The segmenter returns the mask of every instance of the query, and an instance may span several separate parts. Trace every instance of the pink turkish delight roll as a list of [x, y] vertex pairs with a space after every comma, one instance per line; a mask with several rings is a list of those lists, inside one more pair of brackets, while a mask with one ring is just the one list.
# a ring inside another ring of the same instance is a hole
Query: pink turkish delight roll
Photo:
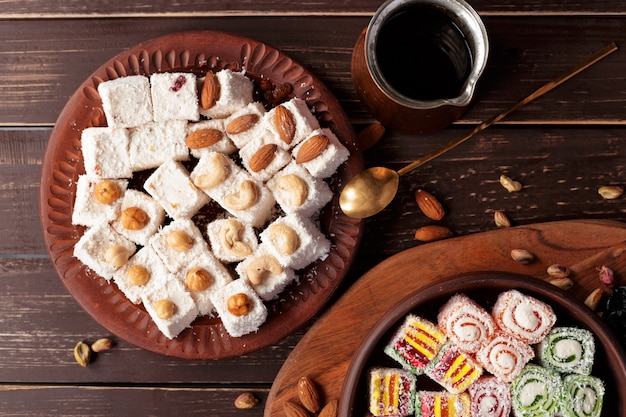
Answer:
[[524, 367], [534, 356], [534, 351], [528, 344], [503, 333], [499, 333], [487, 343], [480, 348], [476, 354], [476, 360], [489, 372], [504, 382], [511, 382], [521, 372]]
[[468, 389], [471, 401], [471, 415], [474, 417], [508, 417], [511, 409], [511, 401], [510, 388], [509, 384], [502, 381], [493, 376], [483, 376]]
[[492, 337], [496, 330], [496, 326], [492, 317], [487, 311], [467, 296], [463, 294], [456, 294], [439, 310], [438, 321], [439, 328], [462, 350], [469, 353], [473, 353], [477, 351], [482, 344]]
[[518, 339], [530, 344], [535, 344], [540, 342], [550, 331], [556, 320], [556, 316], [550, 306], [530, 296], [523, 294], [516, 290], [510, 290], [499, 295], [492, 310], [492, 314], [497, 325], [503, 331]]

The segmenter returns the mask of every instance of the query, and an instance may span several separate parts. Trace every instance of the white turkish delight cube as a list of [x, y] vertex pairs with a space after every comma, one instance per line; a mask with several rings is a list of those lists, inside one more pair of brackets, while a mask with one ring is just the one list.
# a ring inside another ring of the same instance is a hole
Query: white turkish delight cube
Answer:
[[292, 268], [284, 267], [272, 253], [266, 245], [262, 244], [257, 248], [259, 249], [236, 266], [236, 271], [241, 279], [246, 280], [263, 300], [271, 300], [277, 297], [284, 289], [288, 285], [297, 279], [295, 272]]
[[196, 123], [190, 123], [187, 127], [187, 135], [194, 134], [198, 135], [204, 133], [207, 139], [211, 139], [209, 144], [207, 146], [197, 147], [190, 147], [190, 152], [194, 157], [199, 159], [205, 154], [212, 152], [219, 152], [225, 154], [231, 154], [237, 149], [228, 136], [224, 131], [224, 124], [222, 119], [211, 119], [213, 120], [200, 121]]
[[144, 188], [165, 210], [170, 217], [177, 219], [190, 218], [196, 214], [200, 208], [209, 202], [209, 197], [195, 186], [186, 169], [181, 163], [173, 160], [168, 160], [153, 172], [144, 183]]
[[129, 156], [128, 152], [129, 148], [129, 137], [127, 129], [123, 129], [103, 127], [91, 127], [83, 130], [81, 137], [81, 145], [83, 156], [85, 171], [88, 176], [99, 178], [128, 178], [132, 177], [132, 170], [130, 166]]
[[[200, 109], [200, 114], [209, 118], [216, 119], [222, 119], [229, 116], [240, 108], [245, 106], [253, 101], [253, 90], [254, 86], [252, 80], [240, 72], [233, 71], [228, 69], [224, 69], [214, 73], [219, 87], [219, 97], [213, 106], [207, 109]], [[199, 80], [200, 87], [204, 81], [204, 78]]]
[[214, 220], [207, 225], [207, 233], [212, 251], [219, 260], [226, 263], [232, 263], [241, 261], [256, 251], [258, 244], [258, 240], [253, 226], [236, 218], [229, 217], [229, 218], [218, 219]]
[[179, 219], [171, 222], [160, 230], [150, 239], [149, 244], [159, 256], [170, 272], [176, 273], [182, 270], [188, 265], [205, 252], [209, 251], [208, 243], [204, 239], [200, 231], [194, 223], [188, 219]]
[[174, 73], [154, 73], [150, 78], [152, 103], [153, 105], [153, 121], [158, 122], [173, 120], [184, 120], [195, 121], [199, 120], [198, 99], [198, 94], [196, 84], [196, 76], [191, 73], [172, 72]]
[[107, 121], [108, 127], [119, 128], [128, 128], [138, 126], [152, 121], [153, 113], [149, 78], [139, 75], [133, 75], [102, 82], [98, 86], [98, 92], [102, 100], [102, 105]]
[[[192, 297], [185, 289], [182, 283], [171, 274], [160, 287], [154, 289], [142, 297], [142, 301], [147, 311], [158, 328], [167, 338], [173, 339], [184, 330], [189, 327], [198, 314], [198, 310]], [[170, 304], [173, 308], [168, 308], [164, 306]], [[165, 313], [169, 310], [171, 315]]]
[[220, 196], [224, 195], [229, 191], [233, 189], [235, 180], [239, 174], [245, 171], [233, 160], [227, 155], [217, 152], [208, 152], [200, 158], [198, 162], [190, 174], [191, 181], [212, 199], [216, 199]]
[[243, 165], [253, 178], [259, 181], [266, 181], [282, 168], [291, 162], [291, 154], [273, 143], [269, 143], [261, 136], [253, 139], [245, 146], [239, 152]]
[[158, 123], [152, 122], [130, 129], [129, 159], [132, 171], [139, 171], [158, 167], [166, 161], [172, 159], [179, 161], [184, 161], [189, 160], [189, 151], [185, 144], [187, 122], [183, 120], [174, 120]]
[[266, 111], [262, 104], [258, 102], [254, 102], [236, 111], [224, 120], [224, 124], [225, 130], [229, 137], [237, 148], [241, 149], [254, 138], [266, 134], [266, 125], [263, 118]]
[[177, 276], [185, 285], [186, 290], [190, 293], [196, 304], [199, 315], [211, 315], [214, 311], [214, 306], [211, 300], [211, 296], [222, 287], [228, 284], [233, 280], [229, 271], [209, 252], [205, 252], [183, 268]]
[[266, 127], [271, 133], [269, 136], [271, 142], [275, 143], [283, 149], [288, 150], [292, 148], [309, 136], [315, 130], [320, 128], [319, 122], [313, 114], [305, 101], [299, 98], [294, 98], [275, 107], [265, 114], [265, 119]]
[[[293, 150], [293, 154], [297, 163], [306, 168], [312, 176], [319, 178], [326, 178], [332, 176], [336, 171], [340, 165], [348, 159], [350, 154], [348, 149], [344, 146], [330, 129], [324, 128], [313, 132]], [[326, 147], [310, 159], [301, 151], [312, 143], [308, 141], [315, 141], [321, 138], [326, 138], [327, 142]]]
[[305, 267], [318, 259], [322, 258], [328, 254], [330, 250], [330, 242], [312, 221], [308, 218], [292, 214], [274, 220], [260, 235], [261, 243], [268, 246], [270, 253], [276, 257], [283, 266], [292, 268], [297, 270]]
[[126, 191], [120, 208], [119, 215], [111, 225], [116, 231], [137, 244], [144, 246], [148, 244], [148, 240], [154, 235], [165, 220], [165, 210], [152, 197], [145, 193], [137, 190], [130, 189]]
[[[108, 223], [114, 220], [118, 215], [123, 197], [128, 186], [128, 180], [104, 180], [96, 178], [92, 178], [86, 175], [80, 175], [76, 183], [76, 196], [72, 213], [72, 224], [86, 226], [90, 227], [100, 223]], [[96, 197], [96, 192], [100, 192], [100, 197]]]
[[136, 251], [136, 245], [131, 241], [113, 230], [110, 225], [105, 223], [94, 226], [86, 230], [82, 237], [76, 242], [73, 253], [76, 258], [97, 274], [108, 281], [112, 278], [114, 273], [123, 265], [125, 264]]
[[307, 170], [294, 162], [293, 161], [269, 180], [267, 181], [266, 185], [273, 193], [276, 200], [283, 211], [287, 214], [297, 214], [304, 217], [310, 217], [314, 215], [332, 199], [333, 193], [329, 186], [324, 180], [311, 176]]
[[246, 280], [237, 279], [217, 290], [211, 297], [216, 310], [223, 323], [224, 327], [232, 337], [238, 337], [258, 331], [259, 327], [267, 320], [267, 309], [260, 298]]
[[130, 258], [128, 262], [117, 270], [113, 276], [113, 280], [119, 288], [132, 303], [137, 304], [142, 303], [142, 296], [163, 285], [165, 281], [169, 276], [169, 272], [161, 260], [151, 247], [145, 246], [140, 249]]

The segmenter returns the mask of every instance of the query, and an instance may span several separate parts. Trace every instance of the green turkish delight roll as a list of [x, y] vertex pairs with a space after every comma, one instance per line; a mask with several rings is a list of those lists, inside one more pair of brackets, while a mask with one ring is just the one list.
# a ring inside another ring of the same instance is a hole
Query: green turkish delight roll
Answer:
[[593, 334], [588, 330], [572, 327], [559, 327], [551, 329], [553, 330], [541, 341], [538, 347], [538, 355], [540, 364], [545, 367], [549, 368], [561, 373], [572, 373], [586, 375], [590, 374], [594, 360], [595, 350], [595, 344]]
[[604, 384], [599, 378], [587, 375], [582, 375], [572, 374], [564, 377], [563, 404], [561, 408], [561, 413], [567, 417], [599, 417], [601, 414], [605, 389]]
[[511, 387], [512, 407], [514, 411], [514, 415], [518, 417], [549, 417], [556, 416], [559, 411], [562, 397], [563, 387], [562, 381], [560, 375], [556, 372], [538, 365], [528, 364], [522, 371], [513, 381]]

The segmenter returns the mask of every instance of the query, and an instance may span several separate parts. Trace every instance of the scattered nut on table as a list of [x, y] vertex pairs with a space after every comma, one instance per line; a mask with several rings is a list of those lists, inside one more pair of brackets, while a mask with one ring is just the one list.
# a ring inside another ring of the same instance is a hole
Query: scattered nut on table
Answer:
[[309, 411], [313, 413], [317, 412], [320, 407], [320, 397], [319, 392], [316, 385], [310, 378], [305, 376], [306, 377], [301, 377], [298, 381], [298, 396], [300, 401], [305, 408]]
[[598, 192], [603, 199], [611, 200], [614, 199], [619, 198], [624, 192], [624, 188], [620, 186], [602, 186], [598, 188]]
[[421, 211], [429, 218], [433, 220], [441, 220], [445, 216], [445, 212], [441, 204], [433, 195], [426, 191], [421, 189], [418, 189], [415, 194], [415, 198], [418, 205]]
[[501, 175], [499, 180], [501, 184], [507, 191], [512, 192], [517, 192], [521, 190], [522, 189], [522, 185], [520, 182], [512, 180], [511, 178], [505, 175]]
[[535, 259], [535, 258], [534, 254], [527, 250], [523, 249], [512, 249], [510, 253], [512, 259], [517, 262], [521, 264], [527, 264], [532, 263]]
[[234, 401], [234, 406], [238, 409], [250, 409], [256, 406], [260, 402], [253, 393], [249, 392], [245, 392], [238, 395]]
[[494, 220], [495, 224], [498, 228], [502, 228], [511, 227], [512, 223], [508, 217], [504, 212], [500, 210], [496, 210], [494, 213]]
[[570, 269], [566, 266], [559, 264], [552, 264], [547, 268], [547, 272], [551, 277], [560, 278], [564, 278], [569, 276], [570, 274]]

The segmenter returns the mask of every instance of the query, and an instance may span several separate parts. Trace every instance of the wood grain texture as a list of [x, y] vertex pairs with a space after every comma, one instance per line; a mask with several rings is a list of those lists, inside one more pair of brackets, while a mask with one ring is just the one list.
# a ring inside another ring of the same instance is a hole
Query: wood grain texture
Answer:
[[[360, 342], [374, 324], [399, 301], [409, 294], [441, 278], [483, 271], [495, 271], [522, 274], [539, 279], [547, 278], [546, 268], [553, 263], [572, 266], [575, 272], [572, 276], [576, 283], [572, 294], [580, 300], [597, 287], [597, 266], [608, 265], [622, 276], [626, 270], [626, 225], [612, 222], [564, 221], [517, 227], [435, 242], [400, 253], [384, 261], [368, 272], [343, 295], [310, 329], [287, 359], [276, 378], [269, 396], [264, 416], [283, 417], [282, 406], [283, 401], [298, 401], [295, 388], [298, 378], [306, 375], [316, 381], [327, 401], [338, 399], [350, 361]], [[537, 255], [536, 261], [528, 265], [522, 265], [511, 260], [510, 250], [514, 248], [527, 248]], [[626, 283], [621, 277], [619, 284]]]
[[[358, 36], [369, 20], [365, 17], [313, 17], [254, 18], [161, 18], [133, 20], [131, 25], [124, 19], [82, 20], [53, 20], [33, 21], [9, 20], [0, 25], [0, 87], [0, 125], [52, 125], [70, 95], [100, 65], [123, 50], [141, 42], [164, 34], [187, 30], [222, 30], [258, 39], [285, 52], [309, 69], [325, 83], [340, 101], [355, 123], [371, 121], [371, 117], [357, 100], [350, 75], [350, 62], [352, 50]], [[621, 17], [557, 16], [485, 16], [485, 21], [491, 41], [491, 55], [474, 104], [458, 124], [477, 123], [508, 107], [541, 85], [611, 42], [626, 43], [626, 19]], [[622, 69], [626, 64], [626, 54], [618, 52], [510, 117], [504, 123], [549, 124], [623, 124], [625, 120], [626, 99], [619, 91], [626, 91], [626, 78]]]
[[[64, 1], [61, 5], [40, 0], [24, 2], [17, 0], [4, 1], [0, 17], [21, 18], [83, 17], [92, 18], [102, 16], [122, 16], [143, 17], [163, 14], [173, 16], [188, 15], [222, 16], [241, 15], [287, 15], [300, 14], [347, 15], [358, 14], [371, 15], [381, 4], [382, 0], [365, 0], [357, 2], [348, 0], [323, 0], [307, 2], [278, 2], [271, 0], [241, 0], [225, 2], [218, 0], [203, 1], [199, 0], [187, 0], [176, 2], [159, 1], [111, 2], [100, 0], [86, 3], [79, 0]], [[509, 0], [495, 2], [487, 0], [474, 0], [470, 2], [475, 9], [482, 13], [512, 14], [516, 13], [537, 14], [553, 14], [557, 13], [578, 14], [622, 14], [624, 5], [617, 0], [598, 2], [574, 2], [530, 0], [519, 1]]]

